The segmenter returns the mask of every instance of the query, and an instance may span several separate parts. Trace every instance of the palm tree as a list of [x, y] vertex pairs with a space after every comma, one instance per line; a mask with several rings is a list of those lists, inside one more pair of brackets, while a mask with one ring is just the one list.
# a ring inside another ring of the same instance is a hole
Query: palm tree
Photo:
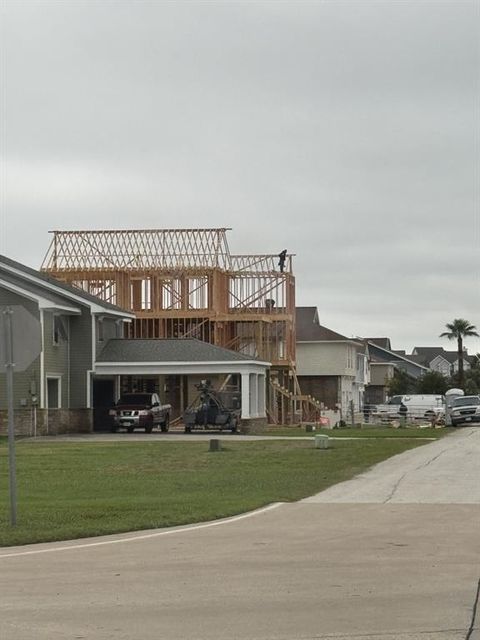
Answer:
[[457, 339], [458, 369], [460, 386], [462, 386], [464, 381], [463, 358], [463, 338], [470, 336], [475, 336], [479, 337], [475, 326], [470, 324], [466, 319], [454, 319], [452, 323], [447, 323], [446, 326], [449, 331], [443, 332], [439, 337], [446, 337], [450, 340]]

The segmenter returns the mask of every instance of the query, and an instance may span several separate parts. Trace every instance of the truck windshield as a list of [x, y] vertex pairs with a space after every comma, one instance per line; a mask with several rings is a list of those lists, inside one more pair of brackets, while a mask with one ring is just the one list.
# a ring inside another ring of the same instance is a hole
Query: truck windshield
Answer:
[[151, 402], [151, 396], [148, 394], [126, 394], [121, 396], [117, 404], [120, 405], [149, 405]]
[[389, 400], [387, 404], [392, 405], [400, 405], [402, 400], [401, 396], [394, 396]]
[[480, 396], [476, 396], [472, 397], [466, 397], [456, 398], [453, 403], [452, 405], [453, 407], [464, 406], [476, 406], [480, 405]]

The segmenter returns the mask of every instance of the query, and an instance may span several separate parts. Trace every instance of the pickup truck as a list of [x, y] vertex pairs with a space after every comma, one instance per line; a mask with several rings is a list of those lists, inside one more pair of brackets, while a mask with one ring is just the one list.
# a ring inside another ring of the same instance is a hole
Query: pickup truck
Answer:
[[125, 428], [130, 434], [137, 428], [145, 429], [145, 433], [151, 433], [154, 427], [158, 425], [163, 433], [169, 430], [171, 410], [172, 406], [168, 404], [162, 405], [158, 394], [154, 393], [127, 393], [122, 395], [114, 407], [110, 409], [109, 414], [112, 420], [111, 432], [116, 432], [120, 428]]
[[480, 422], [480, 396], [476, 395], [474, 396], [464, 396], [454, 399], [452, 404], [449, 410], [450, 418], [452, 426], [457, 426], [461, 424], [467, 424], [476, 422]]

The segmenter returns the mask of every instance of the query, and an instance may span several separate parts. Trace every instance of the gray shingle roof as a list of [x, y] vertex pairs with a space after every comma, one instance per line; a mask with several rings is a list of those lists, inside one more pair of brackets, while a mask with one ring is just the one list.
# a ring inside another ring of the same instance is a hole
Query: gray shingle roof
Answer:
[[404, 357], [413, 362], [419, 364], [423, 366], [427, 366], [427, 368], [429, 364], [428, 360], [426, 360], [424, 356], [420, 355], [405, 355], [404, 353]]
[[181, 338], [179, 339], [112, 339], [108, 341], [100, 354], [97, 358], [97, 362], [211, 362], [255, 361], [256, 358], [226, 349], [192, 338]]
[[[438, 353], [438, 355], [442, 357], [446, 360], [451, 364], [455, 363], [458, 359], [458, 355], [457, 352], [445, 351]], [[433, 359], [438, 356], [434, 356], [432, 359], [433, 362]]]
[[338, 333], [321, 325], [318, 320], [318, 313], [316, 307], [296, 307], [296, 339], [298, 342], [307, 341], [346, 341], [350, 339]]
[[400, 363], [407, 363], [420, 371], [428, 369], [428, 367], [418, 362], [413, 360], [411, 356], [404, 356], [392, 351], [372, 342], [369, 342], [369, 348], [371, 360], [374, 362], [388, 362], [397, 364]]
[[428, 358], [432, 359], [438, 355], [443, 353], [445, 351], [443, 347], [439, 346], [435, 346], [433, 347], [414, 347], [413, 351], [416, 351], [418, 355], [422, 355]]
[[393, 352], [391, 348], [391, 342], [389, 338], [387, 337], [375, 337], [373, 338], [368, 338], [364, 339], [369, 343], [372, 343], [382, 348]]
[[[449, 352], [442, 347], [415, 347], [414, 350], [422, 357], [425, 364], [429, 365], [437, 356], [440, 356], [452, 364], [458, 361], [458, 355], [457, 351], [450, 350]], [[465, 351], [465, 359], [469, 360], [469, 357]]]

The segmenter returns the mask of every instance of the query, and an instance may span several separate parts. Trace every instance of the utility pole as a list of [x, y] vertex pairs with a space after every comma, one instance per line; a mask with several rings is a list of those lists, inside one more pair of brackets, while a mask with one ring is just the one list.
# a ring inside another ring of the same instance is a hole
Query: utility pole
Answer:
[[16, 526], [17, 514], [16, 481], [15, 433], [14, 424], [14, 401], [13, 378], [14, 365], [13, 352], [13, 323], [12, 321], [13, 311], [11, 307], [7, 307], [3, 312], [4, 318], [4, 335], [5, 357], [6, 381], [7, 398], [8, 420], [8, 445], [9, 467], [9, 483], [10, 505], [10, 520], [11, 526]]
[[31, 365], [41, 352], [41, 326], [39, 320], [23, 307], [19, 305], [0, 305], [0, 372], [5, 368], [6, 378], [8, 421], [9, 488], [10, 498], [10, 524], [16, 527], [17, 515], [15, 439], [14, 400], [14, 373], [23, 372]]

